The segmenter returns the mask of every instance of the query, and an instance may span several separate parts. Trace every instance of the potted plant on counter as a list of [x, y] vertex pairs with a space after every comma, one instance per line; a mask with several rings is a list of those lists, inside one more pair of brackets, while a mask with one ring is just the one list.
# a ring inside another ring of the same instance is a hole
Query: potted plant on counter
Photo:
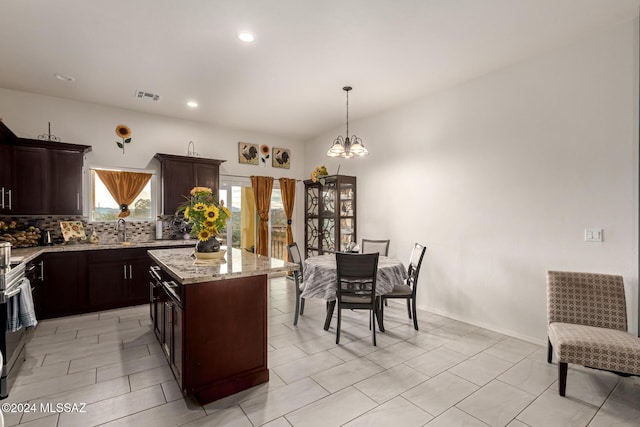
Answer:
[[201, 258], [218, 258], [223, 256], [225, 251], [221, 251], [220, 243], [217, 238], [226, 225], [227, 219], [231, 217], [230, 211], [225, 207], [223, 203], [218, 202], [217, 197], [213, 194], [211, 189], [206, 187], [194, 187], [190, 192], [190, 196], [184, 204], [179, 207], [176, 213], [178, 215], [182, 214], [187, 222], [191, 225], [191, 236], [198, 239], [196, 244], [195, 253], [196, 257]]

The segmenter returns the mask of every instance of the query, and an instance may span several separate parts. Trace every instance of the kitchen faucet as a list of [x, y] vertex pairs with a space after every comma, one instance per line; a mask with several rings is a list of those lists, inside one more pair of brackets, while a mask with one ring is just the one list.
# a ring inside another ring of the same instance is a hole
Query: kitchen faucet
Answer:
[[121, 224], [122, 224], [123, 232], [123, 242], [126, 242], [127, 240], [126, 222], [124, 218], [119, 218], [116, 224], [115, 229], [116, 235], [118, 235], [119, 229]]

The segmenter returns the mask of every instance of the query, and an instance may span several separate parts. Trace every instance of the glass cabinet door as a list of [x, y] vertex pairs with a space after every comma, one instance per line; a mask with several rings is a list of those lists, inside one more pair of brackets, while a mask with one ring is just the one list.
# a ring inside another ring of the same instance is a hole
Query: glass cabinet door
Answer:
[[356, 178], [347, 176], [336, 175], [324, 177], [324, 183], [305, 180], [305, 253], [306, 257], [339, 251], [351, 251], [356, 244]]
[[355, 229], [355, 182], [349, 182], [345, 181], [340, 182], [339, 189], [339, 203], [340, 207], [339, 212], [340, 230], [340, 251], [351, 251], [356, 244]]

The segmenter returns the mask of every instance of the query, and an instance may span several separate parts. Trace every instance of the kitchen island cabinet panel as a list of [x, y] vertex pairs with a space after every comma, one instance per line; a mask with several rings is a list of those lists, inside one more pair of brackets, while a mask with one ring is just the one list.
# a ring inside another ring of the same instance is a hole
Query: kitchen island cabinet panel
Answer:
[[246, 388], [268, 381], [267, 356], [267, 275], [261, 275], [185, 286], [185, 369], [186, 376], [184, 380], [185, 389], [192, 394], [200, 401], [211, 401], [239, 391], [239, 384]]
[[[157, 265], [151, 268], [152, 283], [150, 287], [152, 323], [158, 325], [159, 304], [164, 304], [164, 316], [172, 316], [171, 334], [167, 334], [169, 325], [165, 322], [164, 331], [155, 330], [182, 391], [203, 404], [219, 399], [268, 381], [267, 344], [268, 275], [297, 269], [300, 265], [231, 248], [222, 262], [195, 263], [191, 257], [191, 249], [173, 249], [169, 250], [152, 250], [148, 252]], [[171, 314], [173, 309], [181, 309], [181, 315]], [[176, 326], [182, 320], [181, 327]]]

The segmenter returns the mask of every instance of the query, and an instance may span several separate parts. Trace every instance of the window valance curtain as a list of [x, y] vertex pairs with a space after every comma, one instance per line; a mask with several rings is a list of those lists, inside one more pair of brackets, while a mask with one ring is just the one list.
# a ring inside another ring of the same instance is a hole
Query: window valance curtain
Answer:
[[253, 189], [257, 212], [259, 217], [258, 238], [256, 248], [256, 253], [262, 255], [269, 256], [268, 248], [269, 234], [268, 225], [270, 209], [270, 202], [274, 179], [273, 177], [255, 176], [251, 176], [252, 189]]
[[96, 173], [107, 188], [113, 198], [120, 206], [120, 210], [119, 217], [127, 217], [130, 215], [129, 206], [144, 188], [151, 178], [152, 174], [148, 173], [131, 172], [107, 170], [101, 170], [95, 169]]
[[293, 244], [292, 227], [291, 228], [292, 221], [292, 217], [294, 208], [295, 194], [295, 188], [296, 180], [288, 178], [280, 178], [279, 180], [282, 199], [284, 209], [287, 220], [286, 234], [286, 238], [287, 244]]

